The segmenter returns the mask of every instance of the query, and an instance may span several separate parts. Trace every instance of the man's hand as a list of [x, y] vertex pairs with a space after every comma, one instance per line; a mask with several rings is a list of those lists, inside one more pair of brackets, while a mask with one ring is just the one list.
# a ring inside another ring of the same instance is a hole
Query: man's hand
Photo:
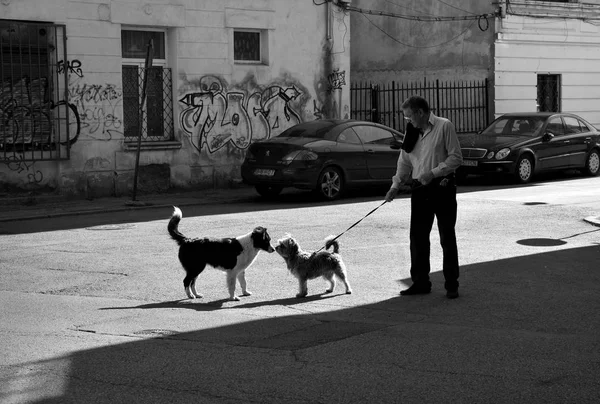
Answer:
[[396, 188], [390, 188], [390, 189], [387, 193], [385, 199], [386, 202], [390, 202], [394, 200], [394, 199], [398, 193], [399, 190]]
[[434, 176], [432, 172], [430, 171], [419, 176], [418, 180], [421, 184], [426, 185], [430, 183], [434, 178]]

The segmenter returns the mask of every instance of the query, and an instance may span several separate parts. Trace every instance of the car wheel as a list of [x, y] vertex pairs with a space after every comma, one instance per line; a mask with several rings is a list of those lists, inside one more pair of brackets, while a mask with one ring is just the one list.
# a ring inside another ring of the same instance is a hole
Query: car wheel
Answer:
[[345, 185], [341, 171], [337, 168], [333, 167], [327, 167], [320, 173], [318, 181], [316, 191], [319, 197], [329, 200], [334, 200], [340, 197], [345, 189]]
[[262, 185], [258, 185], [255, 187], [257, 192], [262, 196], [266, 198], [273, 198], [279, 195], [284, 187], [272, 186]]
[[597, 176], [600, 172], [600, 155], [598, 150], [594, 149], [587, 158], [585, 168], [585, 173], [588, 175], [593, 176]]
[[515, 175], [519, 183], [526, 183], [530, 182], [533, 175], [533, 168], [534, 168], [532, 159], [529, 155], [524, 155], [519, 158], [516, 165]]

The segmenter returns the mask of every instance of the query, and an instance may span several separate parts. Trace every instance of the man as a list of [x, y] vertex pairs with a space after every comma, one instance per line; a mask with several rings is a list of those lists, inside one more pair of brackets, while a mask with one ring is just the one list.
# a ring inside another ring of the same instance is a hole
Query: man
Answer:
[[408, 121], [405, 137], [398, 161], [396, 174], [392, 177], [392, 185], [385, 198], [390, 203], [397, 195], [400, 185], [409, 183], [412, 189], [411, 196], [410, 242], [411, 264], [410, 274], [413, 284], [408, 289], [401, 291], [401, 295], [409, 295], [426, 294], [431, 292], [430, 271], [430, 235], [435, 216], [437, 222], [443, 254], [443, 272], [445, 279], [446, 296], [451, 299], [458, 298], [459, 276], [459, 266], [455, 227], [457, 215], [456, 188], [454, 172], [462, 164], [462, 153], [454, 125], [447, 119], [436, 116], [431, 112], [427, 101], [419, 96], [411, 96], [402, 105], [403, 114]]

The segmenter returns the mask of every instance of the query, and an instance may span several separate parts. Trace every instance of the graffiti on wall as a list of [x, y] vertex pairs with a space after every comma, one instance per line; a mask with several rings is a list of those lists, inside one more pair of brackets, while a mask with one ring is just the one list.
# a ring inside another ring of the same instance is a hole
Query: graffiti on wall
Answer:
[[15, 155], [8, 156], [8, 162], [6, 162], [8, 169], [15, 172], [19, 174], [26, 174], [28, 184], [40, 184], [43, 180], [43, 173], [35, 168], [35, 162], [29, 161], [24, 161], [22, 155], [13, 154]]
[[344, 85], [346, 85], [345, 75], [345, 71], [340, 72], [339, 69], [334, 69], [333, 72], [328, 75], [328, 79], [330, 87], [330, 91], [337, 90], [341, 90]]
[[198, 90], [186, 93], [179, 100], [183, 105], [180, 117], [181, 128], [191, 137], [192, 143], [200, 152], [204, 147], [211, 154], [230, 144], [239, 149], [246, 149], [251, 142], [275, 136], [288, 128], [302, 122], [298, 111], [303, 93], [295, 84], [274, 84], [262, 87], [254, 85], [238, 86], [228, 89], [222, 80], [215, 76], [205, 76], [200, 79]]
[[69, 84], [69, 101], [75, 108], [78, 114], [81, 127], [92, 138], [96, 140], [103, 140], [107, 141], [112, 140], [114, 136], [123, 134], [123, 124], [121, 118], [119, 118], [117, 111], [123, 98], [121, 89], [117, 86], [113, 84], [93, 84], [83, 83], [79, 77]]
[[74, 74], [81, 78], [83, 75], [83, 71], [81, 67], [82, 65], [81, 61], [75, 59], [71, 61], [66, 60], [66, 63], [62, 60], [58, 62], [57, 67], [57, 73], [62, 74], [67, 70], [69, 74]]

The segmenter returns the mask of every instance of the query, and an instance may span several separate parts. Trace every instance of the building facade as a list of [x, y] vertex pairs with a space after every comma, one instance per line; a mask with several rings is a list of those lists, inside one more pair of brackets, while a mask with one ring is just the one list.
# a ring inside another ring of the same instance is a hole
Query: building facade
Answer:
[[493, 78], [494, 11], [498, 8], [489, 1], [473, 0], [451, 1], [425, 0], [390, 1], [382, 0], [352, 0], [352, 6], [362, 10], [351, 13], [353, 32], [351, 47], [351, 64], [353, 80], [361, 81], [386, 82], [393, 80], [400, 82], [423, 80], [468, 80]]
[[50, 188], [64, 194], [91, 196], [125, 195], [131, 191], [138, 171], [140, 190], [156, 192], [172, 187], [183, 188], [228, 187], [240, 179], [239, 168], [250, 143], [274, 136], [300, 122], [324, 118], [349, 117], [350, 24], [348, 12], [332, 3], [285, 0], [1, 0], [0, 4], [0, 183], [5, 190]]
[[563, 1], [505, 0], [501, 2], [502, 14], [496, 21], [496, 30], [494, 60], [495, 114], [519, 111], [562, 111], [576, 113], [600, 128], [600, 0], [576, 1]]

